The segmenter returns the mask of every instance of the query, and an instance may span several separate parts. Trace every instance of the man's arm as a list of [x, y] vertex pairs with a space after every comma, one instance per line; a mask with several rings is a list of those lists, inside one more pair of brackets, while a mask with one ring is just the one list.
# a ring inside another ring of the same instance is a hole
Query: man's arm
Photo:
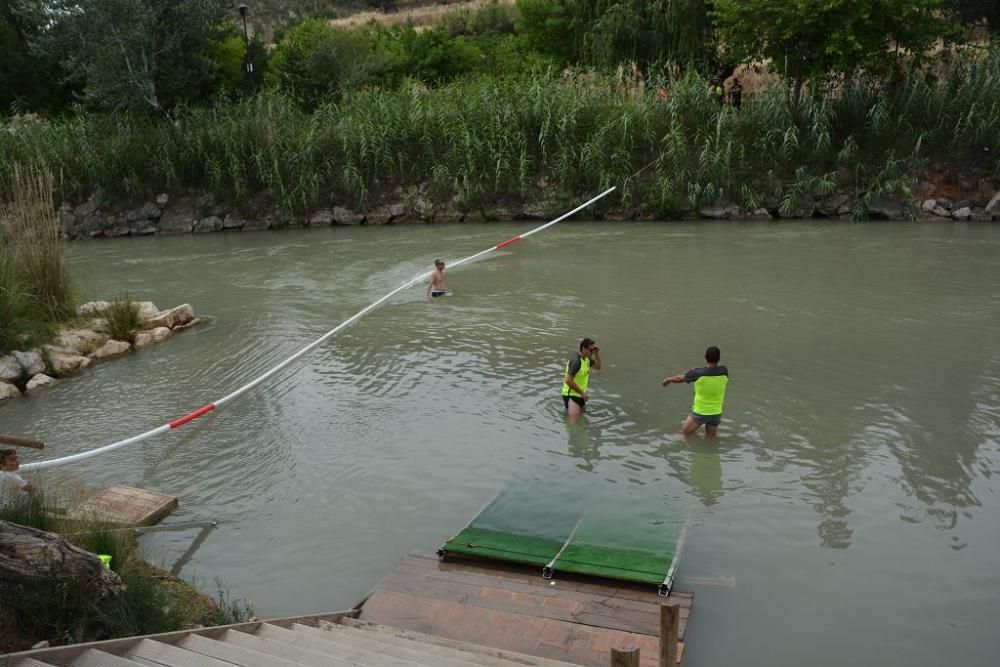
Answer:
[[434, 282], [434, 276], [433, 272], [431, 272], [427, 286], [425, 292], [425, 301], [429, 301], [430, 297], [430, 293]]
[[683, 383], [685, 380], [685, 374], [678, 374], [666, 377], [661, 381], [661, 385], [665, 387], [671, 384], [679, 383]]
[[591, 353], [591, 367], [599, 371], [602, 367], [602, 362], [600, 356], [599, 348], [594, 347]]

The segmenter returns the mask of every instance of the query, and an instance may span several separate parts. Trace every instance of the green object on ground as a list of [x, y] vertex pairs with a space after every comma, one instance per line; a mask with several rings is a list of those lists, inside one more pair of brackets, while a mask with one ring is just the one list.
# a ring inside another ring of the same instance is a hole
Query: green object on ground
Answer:
[[110, 569], [112, 560], [112, 556], [105, 554], [98, 554], [98, 557], [102, 562], [105, 568]]

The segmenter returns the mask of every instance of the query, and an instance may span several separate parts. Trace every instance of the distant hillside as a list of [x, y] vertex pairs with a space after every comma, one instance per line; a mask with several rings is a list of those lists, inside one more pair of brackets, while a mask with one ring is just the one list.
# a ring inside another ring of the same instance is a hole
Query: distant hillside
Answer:
[[[318, 16], [335, 20], [339, 25], [359, 25], [373, 19], [386, 24], [400, 23], [411, 19], [417, 25], [426, 25], [433, 22], [440, 14], [465, 6], [477, 6], [485, 4], [487, 0], [243, 0], [248, 7], [248, 27], [251, 32], [264, 34], [266, 40], [270, 40], [276, 31], [299, 22], [309, 16]], [[234, 2], [233, 18], [238, 16], [235, 6], [240, 2]], [[501, 0], [511, 3], [515, 0]]]

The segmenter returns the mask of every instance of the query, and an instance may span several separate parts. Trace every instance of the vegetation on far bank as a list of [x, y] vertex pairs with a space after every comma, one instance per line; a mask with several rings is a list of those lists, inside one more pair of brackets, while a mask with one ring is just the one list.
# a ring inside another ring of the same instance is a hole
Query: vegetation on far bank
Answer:
[[[417, 30], [413, 25], [338, 27], [316, 16], [278, 30], [269, 49], [255, 38], [245, 45], [222, 0], [179, 0], [168, 7], [150, 0], [72, 0], [56, 22], [41, 20], [38, 0], [15, 0], [5, 16], [22, 60], [36, 64], [9, 78], [14, 110], [47, 112], [48, 118], [20, 119], [0, 134], [0, 186], [16, 163], [41, 165], [57, 176], [58, 199], [77, 202], [98, 190], [120, 200], [147, 197], [160, 191], [205, 191], [240, 201], [266, 191], [288, 212], [335, 205], [366, 207], [390, 197], [423, 195], [469, 208], [494, 200], [569, 200], [611, 184], [623, 185], [614, 204], [670, 217], [718, 201], [791, 212], [801, 197], [823, 197], [835, 191], [858, 193], [859, 205], [890, 191], [906, 195], [921, 174], [947, 172], [971, 182], [996, 182], [1000, 169], [1000, 48], [989, 40], [1000, 24], [996, 3], [969, 0], [875, 0], [865, 3], [795, 0], [784, 3], [725, 0], [516, 0], [443, 14], [436, 25]], [[728, 75], [761, 65], [771, 73], [763, 85], [748, 86], [740, 112], [709, 94], [711, 80]], [[36, 99], [23, 79], [32, 70], [50, 78], [59, 94]], [[626, 177], [652, 161], [655, 165], [635, 182]]]
[[0, 583], [0, 653], [25, 650], [41, 640], [47, 640], [51, 646], [171, 631], [202, 625], [214, 625], [247, 621], [253, 614], [252, 607], [244, 600], [232, 600], [219, 584], [217, 600], [213, 599], [166, 572], [148, 564], [138, 554], [135, 532], [115, 525], [67, 519], [62, 503], [36, 496], [28, 502], [0, 508], [0, 520], [59, 534], [72, 544], [91, 553], [111, 556], [110, 567], [126, 585], [120, 594], [109, 597], [96, 596], [87, 577], [59, 576], [37, 580]]

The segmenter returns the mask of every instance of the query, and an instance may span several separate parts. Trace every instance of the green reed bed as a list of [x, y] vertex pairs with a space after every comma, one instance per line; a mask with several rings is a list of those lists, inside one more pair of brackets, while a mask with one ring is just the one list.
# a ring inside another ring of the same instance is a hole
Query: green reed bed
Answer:
[[[892, 190], [905, 191], [912, 171], [931, 164], [1000, 177], [1000, 58], [982, 62], [973, 76], [968, 65], [959, 63], [935, 82], [916, 74], [894, 89], [851, 82], [835, 95], [806, 95], [798, 107], [791, 106], [781, 86], [746, 98], [742, 111], [717, 107], [707, 93], [707, 81], [692, 73], [671, 81], [667, 101], [629, 87], [625, 78], [590, 72], [540, 72], [525, 78], [472, 77], [433, 89], [412, 81], [398, 88], [360, 91], [308, 113], [275, 93], [180, 114], [176, 123], [126, 116], [87, 116], [0, 133], [0, 178], [15, 160], [41, 162], [60, 175], [65, 197], [79, 199], [97, 188], [118, 196], [148, 196], [160, 190], [196, 189], [246, 198], [267, 189], [290, 211], [334, 203], [356, 206], [383, 200], [397, 187], [429, 184], [441, 200], [456, 195], [469, 206], [502, 198], [578, 197], [611, 185], [623, 185], [616, 203], [669, 215], [725, 199], [745, 206], [793, 209], [798, 200], [853, 187], [873, 195]], [[628, 176], [653, 160], [656, 164], [634, 183]]]

